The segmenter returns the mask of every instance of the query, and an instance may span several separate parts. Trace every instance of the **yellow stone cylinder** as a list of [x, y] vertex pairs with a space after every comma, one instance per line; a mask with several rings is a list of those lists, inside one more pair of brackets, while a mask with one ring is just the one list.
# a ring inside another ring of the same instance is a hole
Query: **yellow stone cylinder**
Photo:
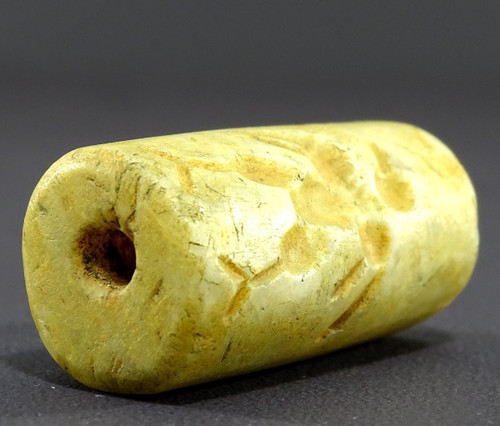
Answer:
[[154, 393], [304, 359], [385, 335], [423, 320], [448, 305], [470, 279], [478, 249], [477, 209], [474, 191], [467, 174], [450, 150], [429, 133], [408, 124], [384, 122], [356, 122], [218, 130], [99, 145], [74, 150], [57, 161], [41, 179], [29, 203], [23, 230], [23, 256], [27, 289], [32, 314], [44, 344], [57, 362], [82, 383], [101, 390], [128, 393]]

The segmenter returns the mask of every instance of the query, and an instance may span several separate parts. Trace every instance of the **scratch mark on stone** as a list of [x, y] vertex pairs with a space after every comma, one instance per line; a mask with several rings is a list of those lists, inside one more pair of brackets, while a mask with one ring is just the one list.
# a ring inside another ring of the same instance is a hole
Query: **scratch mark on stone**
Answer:
[[232, 343], [232, 341], [231, 339], [227, 346], [221, 359], [221, 362], [223, 362], [227, 357], [230, 351]]
[[152, 298], [155, 297], [159, 296], [160, 292], [161, 294], [161, 289], [163, 284], [163, 280], [161, 279], [157, 281], [157, 282], [152, 290], [151, 295]]

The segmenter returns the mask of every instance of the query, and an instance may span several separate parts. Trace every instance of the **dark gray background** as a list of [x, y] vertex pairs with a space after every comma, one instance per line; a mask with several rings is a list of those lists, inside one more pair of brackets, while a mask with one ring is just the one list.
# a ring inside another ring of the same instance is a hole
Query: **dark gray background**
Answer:
[[[0, 225], [0, 424], [132, 424], [136, 423], [227, 424], [499, 424], [500, 343], [499, 280], [495, 255], [499, 250], [499, 159], [498, 136], [500, 132], [500, 2], [496, 1], [218, 1], [0, 1], [0, 190], [2, 210]], [[31, 191], [50, 164], [71, 149], [90, 144], [189, 131], [255, 125], [356, 120], [361, 119], [385, 119], [411, 122], [432, 132], [448, 144], [467, 168], [478, 193], [482, 242], [478, 264], [469, 286], [450, 307], [423, 324], [397, 335], [295, 365], [151, 397], [126, 397], [95, 392], [75, 382], [52, 361], [40, 342], [30, 316], [24, 286], [20, 245], [22, 221]]]

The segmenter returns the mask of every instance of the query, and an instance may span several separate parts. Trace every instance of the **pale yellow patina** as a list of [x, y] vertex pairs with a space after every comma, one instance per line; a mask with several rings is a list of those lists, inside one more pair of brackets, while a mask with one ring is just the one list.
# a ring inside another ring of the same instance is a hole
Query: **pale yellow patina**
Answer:
[[24, 266], [31, 311], [44, 344], [58, 363], [84, 384], [101, 390], [131, 393], [154, 393], [307, 358], [390, 333], [415, 324], [448, 305], [468, 281], [476, 260], [478, 245], [476, 196], [467, 174], [449, 149], [428, 133], [411, 125], [387, 122], [356, 122], [221, 130], [160, 137], [87, 147], [68, 153], [48, 170], [35, 190], [26, 213], [23, 237]]

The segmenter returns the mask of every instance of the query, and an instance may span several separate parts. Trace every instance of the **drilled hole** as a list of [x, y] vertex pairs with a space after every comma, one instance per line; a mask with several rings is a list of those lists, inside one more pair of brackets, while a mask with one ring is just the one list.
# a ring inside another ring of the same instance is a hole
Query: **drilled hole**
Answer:
[[132, 240], [128, 236], [118, 229], [108, 228], [101, 229], [91, 228], [85, 230], [78, 241], [78, 249], [82, 262], [84, 272], [104, 282], [103, 283], [112, 287], [120, 287], [128, 284], [131, 280], [136, 267], [136, 259], [135, 248]]

